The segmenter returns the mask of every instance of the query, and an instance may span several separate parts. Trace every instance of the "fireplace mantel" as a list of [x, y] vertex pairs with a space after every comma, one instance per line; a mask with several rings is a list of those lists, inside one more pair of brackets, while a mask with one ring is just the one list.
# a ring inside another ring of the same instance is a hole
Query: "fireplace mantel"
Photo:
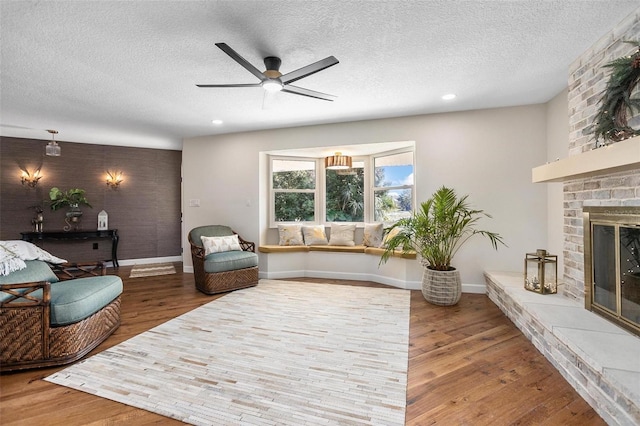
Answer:
[[640, 135], [626, 140], [549, 163], [532, 169], [532, 183], [555, 182], [561, 182], [575, 179], [584, 178], [636, 169], [640, 169]]

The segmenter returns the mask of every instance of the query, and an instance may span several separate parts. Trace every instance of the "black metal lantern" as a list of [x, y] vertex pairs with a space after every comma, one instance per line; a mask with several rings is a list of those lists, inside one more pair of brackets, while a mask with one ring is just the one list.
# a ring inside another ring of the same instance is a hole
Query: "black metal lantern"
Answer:
[[548, 254], [546, 250], [542, 249], [538, 249], [535, 253], [527, 253], [524, 262], [524, 289], [542, 294], [553, 294], [557, 293], [557, 255]]

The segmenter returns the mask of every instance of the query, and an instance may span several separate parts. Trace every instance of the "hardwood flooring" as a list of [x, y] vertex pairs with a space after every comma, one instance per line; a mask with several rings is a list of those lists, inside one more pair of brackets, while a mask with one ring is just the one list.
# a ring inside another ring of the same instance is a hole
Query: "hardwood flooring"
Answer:
[[[485, 295], [464, 294], [456, 307], [439, 307], [428, 304], [419, 291], [412, 291], [406, 425], [602, 425], [606, 424], [522, 334]], [[43, 378], [65, 367], [50, 368], [0, 375], [0, 425], [112, 425], [183, 424], [169, 418], [43, 381]], [[180, 264], [176, 264], [177, 274], [154, 277], [128, 279], [131, 267], [121, 267], [116, 271], [123, 279], [125, 288], [122, 300], [122, 324], [116, 332], [91, 353], [97, 353], [219, 297], [205, 295], [195, 290], [192, 274], [182, 274]], [[348, 285], [383, 286], [372, 282], [299, 278], [290, 280]]]

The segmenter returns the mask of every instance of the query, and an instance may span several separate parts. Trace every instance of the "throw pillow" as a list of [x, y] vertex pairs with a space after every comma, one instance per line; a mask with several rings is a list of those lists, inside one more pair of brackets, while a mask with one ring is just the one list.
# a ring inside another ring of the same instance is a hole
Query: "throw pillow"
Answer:
[[304, 245], [304, 241], [301, 229], [301, 225], [278, 225], [279, 237], [279, 245], [284, 246]]
[[364, 228], [363, 245], [370, 247], [379, 247], [382, 245], [383, 235], [383, 223], [365, 223]]
[[384, 235], [383, 241], [381, 247], [383, 247], [383, 248], [387, 246], [387, 242], [401, 231], [400, 230], [399, 228], [393, 228], [393, 229]]
[[64, 259], [59, 258], [42, 249], [34, 244], [23, 240], [9, 240], [7, 241], [0, 241], [0, 245], [3, 247], [5, 251], [10, 252], [16, 257], [23, 260], [39, 260], [56, 264], [66, 263], [67, 261]]
[[205, 256], [214, 253], [233, 251], [241, 251], [242, 249], [239, 243], [238, 235], [236, 234], [229, 236], [213, 237], [201, 236], [202, 243], [205, 250]]
[[355, 239], [355, 232], [356, 224], [335, 223], [331, 223], [331, 232], [329, 241], [329, 245], [344, 246], [355, 246], [354, 237]]
[[8, 275], [12, 272], [18, 271], [27, 267], [24, 260], [20, 259], [17, 255], [0, 244], [0, 276], [4, 276]]
[[[15, 271], [6, 276], [0, 276], [0, 284], [6, 284], [27, 283], [45, 281], [52, 283], [60, 281], [59, 279], [53, 272], [46, 262], [34, 260], [27, 260], [23, 269]], [[0, 297], [1, 300], [7, 294], [3, 293]]]
[[326, 235], [324, 226], [320, 225], [315, 226], [302, 226], [302, 230], [304, 239], [304, 243], [307, 245], [327, 245], [328, 243]]

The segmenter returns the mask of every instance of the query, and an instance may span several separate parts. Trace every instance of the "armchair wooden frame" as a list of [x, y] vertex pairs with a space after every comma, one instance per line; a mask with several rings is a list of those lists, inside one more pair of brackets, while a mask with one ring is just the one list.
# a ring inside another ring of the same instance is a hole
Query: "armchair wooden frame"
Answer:
[[[228, 271], [212, 273], [206, 272], [204, 267], [205, 259], [205, 251], [201, 244], [198, 244], [192, 240], [191, 231], [188, 236], [188, 240], [190, 244], [194, 273], [195, 284], [197, 289], [207, 294], [214, 294], [254, 286], [258, 284], [258, 266], [254, 267]], [[238, 240], [243, 251], [247, 251], [255, 253], [255, 243], [245, 240], [232, 229], [233, 234], [238, 235]]]
[[[89, 317], [74, 324], [52, 327], [50, 323], [51, 297], [51, 283], [44, 281], [38, 282], [0, 285], [0, 293], [11, 295], [0, 303], [0, 372], [67, 364], [83, 357], [102, 342], [120, 326], [120, 296]], [[106, 271], [104, 262], [89, 264], [68, 263], [51, 267], [60, 280], [105, 275]], [[38, 294], [33, 294], [38, 290], [43, 290]]]

